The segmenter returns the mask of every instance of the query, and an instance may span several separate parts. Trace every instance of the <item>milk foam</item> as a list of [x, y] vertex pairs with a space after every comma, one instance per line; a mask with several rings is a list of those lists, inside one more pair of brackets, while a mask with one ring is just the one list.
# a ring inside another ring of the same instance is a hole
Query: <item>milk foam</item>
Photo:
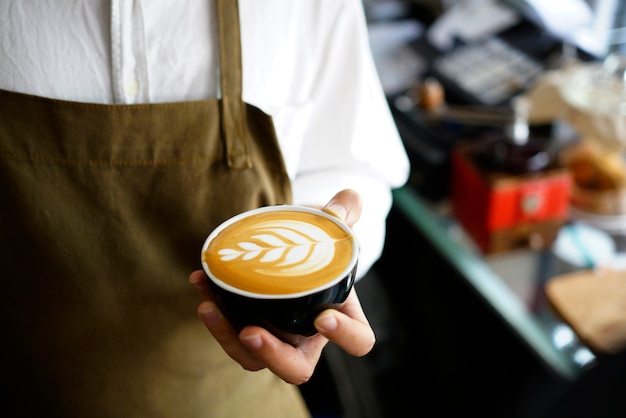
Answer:
[[249, 262], [250, 268], [260, 274], [286, 277], [291, 276], [301, 276], [307, 274], [312, 274], [325, 268], [331, 263], [334, 257], [336, 239], [317, 226], [297, 220], [285, 220], [278, 219], [258, 224], [251, 228], [250, 240], [236, 242], [236, 248], [224, 248], [218, 251], [223, 262]]
[[309, 209], [295, 209], [287, 210], [275, 207], [246, 213], [236, 216], [215, 229], [205, 243], [202, 256], [207, 272], [216, 283], [235, 292], [250, 293], [257, 295], [292, 295], [310, 291], [344, 278], [353, 268], [358, 250], [358, 245], [350, 230], [329, 214]]

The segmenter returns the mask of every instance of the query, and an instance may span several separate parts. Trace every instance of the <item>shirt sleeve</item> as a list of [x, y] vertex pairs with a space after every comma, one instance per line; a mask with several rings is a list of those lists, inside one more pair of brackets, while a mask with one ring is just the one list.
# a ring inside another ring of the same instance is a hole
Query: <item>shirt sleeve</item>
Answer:
[[324, 205], [339, 189], [350, 188], [356, 190], [363, 198], [363, 213], [354, 228], [361, 246], [358, 278], [362, 277], [381, 255], [384, 243], [386, 218], [392, 203], [391, 189], [402, 186], [408, 179], [409, 163], [376, 71], [369, 44], [365, 17], [360, 0], [344, 1], [345, 8], [336, 20], [323, 64], [319, 71], [314, 95], [309, 105], [308, 121], [302, 132], [303, 136], [298, 167], [293, 181], [294, 203]]

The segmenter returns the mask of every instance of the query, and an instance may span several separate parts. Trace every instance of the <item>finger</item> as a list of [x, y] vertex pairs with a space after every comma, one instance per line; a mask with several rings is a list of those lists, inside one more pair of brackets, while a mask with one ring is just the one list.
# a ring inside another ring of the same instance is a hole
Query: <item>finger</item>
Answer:
[[348, 226], [352, 227], [361, 216], [362, 208], [362, 201], [360, 196], [356, 191], [349, 189], [345, 189], [334, 195], [328, 203], [324, 206], [323, 210], [330, 213], [343, 220]]
[[212, 335], [230, 357], [241, 365], [245, 369], [251, 371], [257, 371], [262, 369], [266, 366], [257, 360], [240, 341], [238, 333], [230, 323], [226, 319], [213, 301], [203, 301], [198, 308], [198, 315]]
[[361, 357], [369, 353], [373, 348], [376, 341], [376, 336], [367, 319], [362, 309], [355, 291], [353, 290], [340, 310], [328, 309], [322, 312], [315, 320], [315, 327], [319, 332], [348, 353], [354, 356]]
[[190, 274], [188, 280], [193, 286], [197, 293], [204, 298], [208, 300], [213, 300], [209, 287], [205, 273], [201, 270], [196, 270]]
[[241, 341], [257, 358], [261, 362], [275, 374], [287, 382], [298, 386], [308, 381], [311, 377], [320, 358], [322, 351], [328, 340], [320, 334], [304, 339], [300, 345], [296, 347], [282, 341], [263, 328], [255, 327], [248, 327], [239, 334]]

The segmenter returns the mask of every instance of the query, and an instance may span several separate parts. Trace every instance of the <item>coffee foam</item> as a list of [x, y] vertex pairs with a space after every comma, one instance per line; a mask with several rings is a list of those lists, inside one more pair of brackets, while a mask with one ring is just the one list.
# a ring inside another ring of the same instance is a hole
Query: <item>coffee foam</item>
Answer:
[[287, 209], [260, 213], [246, 217], [236, 217], [222, 229], [218, 228], [208, 239], [209, 243], [202, 256], [210, 273], [218, 284], [245, 292], [268, 295], [290, 295], [322, 287], [344, 277], [351, 269], [356, 250], [356, 242], [350, 231], [341, 227], [331, 216], [323, 212], [317, 213]]

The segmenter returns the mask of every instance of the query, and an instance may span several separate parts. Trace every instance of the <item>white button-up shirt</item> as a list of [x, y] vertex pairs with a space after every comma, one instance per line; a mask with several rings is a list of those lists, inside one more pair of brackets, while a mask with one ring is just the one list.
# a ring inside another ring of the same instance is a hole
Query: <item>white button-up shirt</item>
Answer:
[[[403, 185], [408, 178], [408, 160], [386, 102], [369, 48], [366, 23], [361, 0], [240, 0], [243, 73], [243, 99], [273, 117], [286, 166], [293, 185], [295, 203], [321, 206], [341, 188], [354, 188], [364, 199], [363, 215], [354, 228], [361, 243], [360, 278], [380, 255], [384, 240], [385, 219], [391, 204], [391, 189]], [[219, 96], [219, 51], [215, 0], [0, 0], [0, 89], [73, 101], [134, 104], [139, 103], [200, 100]]]

